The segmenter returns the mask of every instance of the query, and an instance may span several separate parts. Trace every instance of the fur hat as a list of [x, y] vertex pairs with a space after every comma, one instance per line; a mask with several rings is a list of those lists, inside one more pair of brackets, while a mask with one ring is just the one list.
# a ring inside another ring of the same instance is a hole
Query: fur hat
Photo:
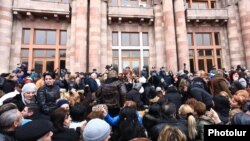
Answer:
[[111, 129], [110, 125], [105, 121], [101, 119], [96, 118], [94, 119], [93, 119], [89, 121], [84, 129], [83, 133], [83, 137], [84, 141], [102, 141], [108, 137], [110, 135]]
[[51, 131], [52, 131], [52, 123], [48, 120], [33, 120], [22, 126], [16, 129], [15, 136], [18, 141], [32, 141], [37, 140], [43, 136], [47, 133]]

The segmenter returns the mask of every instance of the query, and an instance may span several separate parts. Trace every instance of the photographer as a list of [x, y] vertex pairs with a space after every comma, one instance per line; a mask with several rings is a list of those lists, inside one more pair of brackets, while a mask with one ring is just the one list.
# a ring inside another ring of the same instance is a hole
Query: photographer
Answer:
[[18, 84], [19, 84], [23, 85], [24, 83], [24, 79], [27, 75], [28, 77], [27, 69], [27, 65], [26, 64], [22, 64], [21, 66], [16, 68], [16, 70], [14, 70], [14, 72], [17, 76], [17, 80]]

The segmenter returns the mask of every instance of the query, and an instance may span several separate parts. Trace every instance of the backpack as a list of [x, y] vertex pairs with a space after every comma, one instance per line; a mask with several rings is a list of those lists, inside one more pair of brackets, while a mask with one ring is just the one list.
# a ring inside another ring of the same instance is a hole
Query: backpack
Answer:
[[121, 105], [120, 100], [120, 95], [119, 88], [121, 83], [117, 81], [115, 81], [115, 82], [107, 84], [104, 83], [102, 86], [101, 91], [101, 101], [100, 99], [101, 104], [105, 104], [110, 108], [120, 108]]

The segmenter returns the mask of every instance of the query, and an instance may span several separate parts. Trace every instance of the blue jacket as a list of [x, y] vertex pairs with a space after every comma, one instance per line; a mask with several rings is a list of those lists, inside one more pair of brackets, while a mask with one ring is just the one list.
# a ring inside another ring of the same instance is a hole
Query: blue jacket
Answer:
[[[118, 115], [114, 117], [111, 117], [108, 113], [104, 118], [107, 123], [108, 123], [112, 126], [114, 126], [118, 125], [118, 123], [120, 120], [120, 116]], [[138, 118], [138, 122], [143, 126], [142, 121], [142, 119], [139, 115], [137, 111], [136, 113]]]

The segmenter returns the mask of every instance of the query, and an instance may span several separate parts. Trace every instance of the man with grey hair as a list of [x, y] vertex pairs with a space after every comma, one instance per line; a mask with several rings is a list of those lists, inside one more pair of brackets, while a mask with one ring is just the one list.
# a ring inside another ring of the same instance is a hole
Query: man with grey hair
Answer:
[[23, 118], [20, 112], [17, 108], [13, 108], [15, 107], [11, 105], [2, 105], [4, 106], [0, 107], [1, 114], [0, 115], [0, 140], [3, 141], [15, 141], [14, 134], [15, 131], [17, 127], [21, 126], [22, 120]]

